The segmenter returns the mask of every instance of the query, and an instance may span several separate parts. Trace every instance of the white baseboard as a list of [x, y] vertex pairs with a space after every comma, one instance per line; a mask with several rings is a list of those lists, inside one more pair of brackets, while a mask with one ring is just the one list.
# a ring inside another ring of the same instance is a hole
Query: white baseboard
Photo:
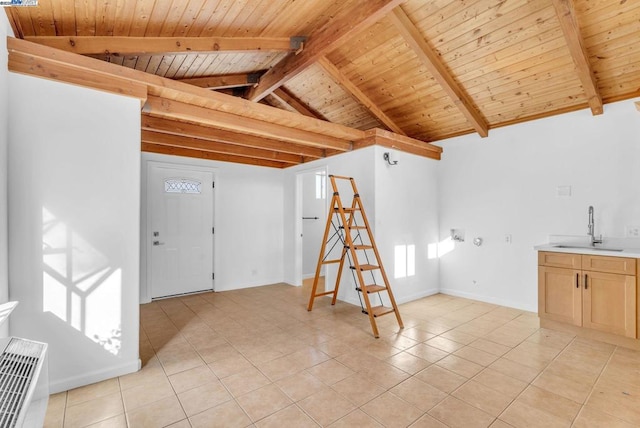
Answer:
[[465, 298], [498, 305], [535, 313], [537, 313], [537, 306], [528, 305], [513, 301], [504, 299], [460, 291], [458, 290], [442, 288], [439, 292], [443, 294], [459, 297]]
[[91, 372], [55, 381], [50, 381], [49, 388], [51, 394], [61, 392], [109, 379], [139, 371], [142, 365], [140, 359], [137, 360]]

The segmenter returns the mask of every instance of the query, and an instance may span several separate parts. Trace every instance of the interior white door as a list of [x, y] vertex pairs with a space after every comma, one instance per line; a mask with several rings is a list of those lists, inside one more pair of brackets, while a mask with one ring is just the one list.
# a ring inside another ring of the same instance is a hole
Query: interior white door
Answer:
[[161, 165], [149, 165], [148, 174], [148, 218], [150, 246], [150, 279], [152, 298], [161, 297], [213, 289], [213, 172], [190, 170]]

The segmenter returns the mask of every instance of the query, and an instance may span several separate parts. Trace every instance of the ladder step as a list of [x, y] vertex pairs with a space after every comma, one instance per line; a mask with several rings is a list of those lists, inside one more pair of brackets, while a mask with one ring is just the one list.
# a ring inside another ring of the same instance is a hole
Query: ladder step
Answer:
[[365, 226], [351, 226], [350, 229], [353, 230], [365, 230], [368, 228]]
[[[385, 286], [378, 285], [372, 284], [374, 285], [365, 285], [364, 288], [368, 294], [381, 292], [386, 290]], [[362, 288], [356, 288], [357, 291], [362, 292]]]
[[373, 246], [371, 245], [354, 245], [354, 250], [369, 250], [373, 249]]
[[[369, 271], [379, 269], [379, 266], [375, 265], [367, 264], [363, 264], [358, 267], [360, 267], [360, 271]], [[355, 266], [351, 266], [351, 269], [356, 269], [356, 267]]]
[[341, 259], [336, 259], [334, 260], [327, 260], [322, 262], [323, 266], [325, 264], [331, 264], [340, 263], [341, 261]]
[[333, 289], [332, 291], [325, 292], [313, 295], [314, 298], [317, 297], [328, 295], [330, 295], [334, 294], [334, 293]]
[[[390, 313], [394, 313], [394, 308], [390, 307], [380, 306], [370, 308], [374, 317], [379, 317]], [[366, 311], [362, 311], [366, 314], [369, 314]]]

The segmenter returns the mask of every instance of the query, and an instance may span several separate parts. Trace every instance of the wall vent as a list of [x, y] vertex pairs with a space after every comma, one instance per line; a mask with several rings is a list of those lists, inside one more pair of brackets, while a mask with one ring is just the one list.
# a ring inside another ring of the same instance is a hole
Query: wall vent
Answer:
[[45, 344], [12, 337], [0, 357], [0, 427], [21, 427], [27, 415], [30, 402], [33, 396], [41, 369], [43, 365], [47, 345]]

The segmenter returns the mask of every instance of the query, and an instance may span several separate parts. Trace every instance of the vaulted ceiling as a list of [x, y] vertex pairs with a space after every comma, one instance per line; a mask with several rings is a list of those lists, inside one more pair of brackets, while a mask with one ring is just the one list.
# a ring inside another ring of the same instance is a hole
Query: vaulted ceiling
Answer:
[[[221, 92], [228, 97], [245, 98], [231, 114], [261, 116], [267, 110], [246, 113], [260, 102], [283, 111], [280, 122], [299, 123], [292, 115], [304, 115], [307, 128], [322, 129], [310, 121], [327, 122], [361, 131], [377, 128], [389, 130], [342, 136], [354, 149], [371, 143], [418, 150], [422, 144], [473, 132], [485, 137], [493, 128], [588, 107], [594, 115], [602, 113], [604, 103], [640, 96], [640, 1], [624, 0], [272, 0], [77, 0], [39, 0], [39, 6], [6, 8], [17, 38], [191, 85], [200, 92]], [[274, 144], [238, 144], [231, 136], [216, 138], [226, 128], [191, 115], [153, 114], [163, 102], [147, 102], [143, 118], [143, 149], [170, 153], [235, 161], [247, 158], [270, 159], [268, 166], [283, 167], [347, 150], [318, 142], [314, 156], [291, 149], [289, 156], [274, 142], [281, 140], [305, 146], [305, 142], [285, 136], [243, 132], [238, 142], [251, 136]], [[29, 72], [28, 67], [13, 66], [14, 71]], [[184, 97], [176, 95], [172, 101], [185, 101]], [[246, 151], [249, 147], [270, 153]]]

